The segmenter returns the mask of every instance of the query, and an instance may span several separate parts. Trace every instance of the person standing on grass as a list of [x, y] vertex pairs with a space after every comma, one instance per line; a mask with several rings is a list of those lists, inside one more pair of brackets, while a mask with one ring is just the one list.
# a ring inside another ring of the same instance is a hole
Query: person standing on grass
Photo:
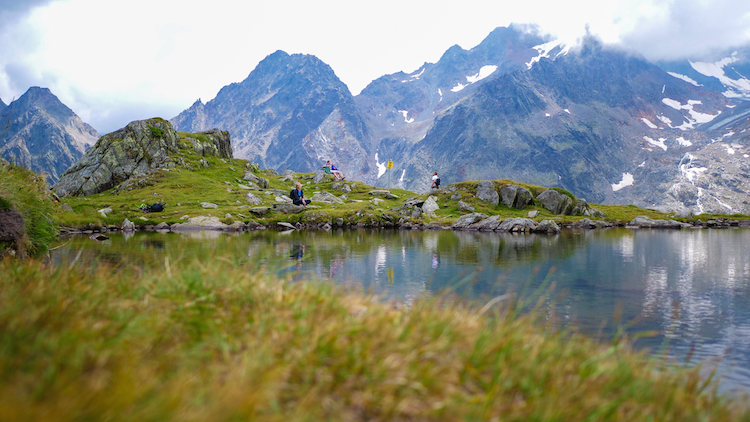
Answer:
[[312, 200], [304, 199], [304, 195], [301, 183], [297, 182], [294, 189], [290, 192], [290, 197], [292, 200], [294, 205], [300, 205], [305, 206], [310, 204]]

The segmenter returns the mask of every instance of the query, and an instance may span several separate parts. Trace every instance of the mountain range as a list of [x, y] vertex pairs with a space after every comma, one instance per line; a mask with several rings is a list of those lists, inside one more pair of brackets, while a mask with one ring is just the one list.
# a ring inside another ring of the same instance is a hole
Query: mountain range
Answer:
[[[437, 171], [444, 182], [503, 178], [566, 189], [595, 203], [627, 203], [685, 214], [709, 212], [750, 214], [750, 199], [744, 189], [750, 177], [749, 151], [750, 101], [750, 49], [740, 49], [712, 59], [651, 63], [635, 52], [621, 50], [588, 36], [578, 46], [568, 46], [539, 34], [534, 28], [514, 25], [492, 31], [480, 44], [469, 50], [454, 45], [435, 63], [426, 63], [412, 73], [399, 72], [378, 78], [354, 97], [329, 66], [314, 56], [277, 51], [261, 61], [245, 80], [225, 86], [206, 104], [199, 100], [170, 121], [178, 131], [197, 132], [217, 128], [230, 132], [235, 157], [247, 159], [276, 170], [313, 171], [330, 159], [349, 177], [382, 187], [390, 185], [421, 191], [428, 189], [432, 172]], [[393, 168], [386, 170], [386, 161], [393, 160]], [[0, 149], [8, 143], [0, 137]]]

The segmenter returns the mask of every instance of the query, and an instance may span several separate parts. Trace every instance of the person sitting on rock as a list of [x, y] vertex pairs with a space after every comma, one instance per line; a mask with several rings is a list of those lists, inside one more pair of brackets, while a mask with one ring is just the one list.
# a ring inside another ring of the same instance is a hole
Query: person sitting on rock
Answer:
[[326, 174], [331, 174], [331, 169], [332, 165], [330, 161], [329, 159], [322, 168]]
[[434, 172], [434, 174], [432, 177], [432, 183], [431, 188], [435, 189], [439, 189], [440, 185], [440, 179], [437, 172]]
[[345, 180], [345, 177], [344, 177], [342, 172], [338, 170], [335, 164], [331, 163], [331, 172], [334, 176], [335, 180]]
[[310, 204], [312, 200], [304, 199], [304, 195], [301, 183], [297, 182], [295, 185], [295, 189], [292, 189], [290, 193], [290, 197], [292, 200], [294, 205], [300, 205], [305, 206]]

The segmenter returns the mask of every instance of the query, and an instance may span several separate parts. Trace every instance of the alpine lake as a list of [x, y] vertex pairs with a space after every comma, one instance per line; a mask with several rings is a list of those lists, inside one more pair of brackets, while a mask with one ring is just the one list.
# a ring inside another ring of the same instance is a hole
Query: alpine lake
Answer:
[[151, 266], [177, 266], [183, 260], [222, 260], [229, 265], [246, 266], [249, 272], [263, 268], [300, 282], [328, 282], [380, 296], [396, 305], [409, 307], [417, 299], [451, 292], [480, 306], [515, 301], [555, 326], [574, 328], [606, 341], [624, 331], [637, 348], [668, 364], [702, 364], [708, 377], [714, 370], [722, 392], [750, 394], [750, 229], [700, 229], [666, 230], [617, 228], [598, 230], [566, 230], [556, 235], [440, 230], [350, 230], [277, 232], [269, 230], [235, 233], [208, 231], [181, 233], [162, 232], [106, 233], [108, 240], [96, 241], [86, 236], [72, 236], [50, 253], [55, 265], [94, 265], [104, 262], [118, 268], [135, 264], [147, 271]]

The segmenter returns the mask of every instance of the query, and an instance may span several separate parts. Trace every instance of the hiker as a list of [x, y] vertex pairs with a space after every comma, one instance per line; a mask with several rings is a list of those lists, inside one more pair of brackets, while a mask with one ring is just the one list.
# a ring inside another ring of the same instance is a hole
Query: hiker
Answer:
[[432, 177], [432, 183], [431, 188], [438, 189], [440, 185], [440, 179], [437, 172], [434, 172], [433, 176]]
[[329, 159], [322, 168], [326, 174], [331, 174], [331, 168], [332, 164], [331, 163]]
[[335, 180], [345, 180], [345, 177], [344, 177], [342, 172], [338, 170], [335, 164], [331, 163], [331, 172], [334, 176]]
[[304, 199], [304, 194], [302, 188], [301, 182], [296, 182], [295, 189], [292, 189], [290, 193], [290, 197], [292, 200], [294, 205], [300, 205], [305, 206], [311, 203], [312, 200]]

